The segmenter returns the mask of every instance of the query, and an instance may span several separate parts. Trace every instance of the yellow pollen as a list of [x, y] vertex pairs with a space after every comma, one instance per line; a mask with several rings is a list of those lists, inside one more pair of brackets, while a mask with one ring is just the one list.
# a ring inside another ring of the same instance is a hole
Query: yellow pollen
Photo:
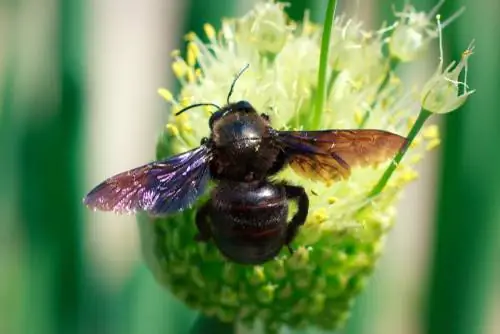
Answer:
[[184, 122], [181, 122], [183, 123], [179, 123], [181, 124], [181, 129], [185, 132], [190, 133], [194, 130], [193, 129], [188, 123]]
[[203, 28], [207, 37], [211, 40], [215, 39], [216, 35], [216, 31], [214, 27], [211, 25], [207, 23], [205, 23]]
[[176, 116], [176, 119], [177, 123], [181, 124], [186, 123], [188, 122], [189, 118], [188, 114], [187, 113], [183, 113], [183, 114]]
[[161, 88], [156, 92], [167, 101], [169, 102], [173, 102], [174, 101], [173, 96], [173, 94], [168, 90], [164, 88]]
[[410, 169], [408, 168], [403, 171], [400, 177], [401, 177], [401, 180], [405, 182], [409, 182], [414, 180], [418, 178], [418, 173], [412, 169]]
[[190, 42], [194, 41], [196, 38], [196, 34], [194, 32], [190, 32], [185, 35], [185, 39]]
[[191, 103], [191, 99], [188, 97], [182, 96], [179, 102], [179, 103], [182, 107], [186, 107], [190, 105]]
[[360, 125], [362, 122], [364, 115], [362, 111], [358, 109], [354, 112], [354, 119], [356, 123], [356, 124]]
[[320, 224], [324, 222], [328, 219], [328, 216], [326, 210], [327, 209], [321, 208], [314, 212], [312, 216], [313, 216], [314, 222]]
[[179, 137], [179, 132], [178, 127], [170, 123], [168, 123], [167, 125], [166, 123], [166, 128], [170, 134], [177, 137], [178, 135]]
[[197, 57], [199, 56], [200, 52], [198, 46], [194, 43], [192, 42], [188, 44], [187, 51], [187, 55], [186, 60], [187, 58], [187, 64], [192, 67], [196, 64]]
[[187, 77], [188, 82], [192, 83], [195, 82], [196, 77], [194, 73], [194, 70], [191, 68], [189, 68], [186, 74], [186, 79]]
[[439, 137], [439, 130], [437, 125], [430, 125], [423, 130], [422, 134], [425, 139], [435, 139]]
[[177, 60], [172, 63], [172, 69], [174, 73], [175, 76], [180, 79], [181, 78], [183, 78], [186, 72], [186, 65], [183, 61], [179, 60]]

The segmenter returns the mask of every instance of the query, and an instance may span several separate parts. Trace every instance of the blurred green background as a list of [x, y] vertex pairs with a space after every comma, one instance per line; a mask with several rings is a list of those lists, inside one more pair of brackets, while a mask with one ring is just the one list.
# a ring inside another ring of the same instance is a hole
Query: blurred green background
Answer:
[[[170, 51], [183, 46], [183, 35], [189, 30], [200, 31], [204, 22], [217, 23], [220, 18], [241, 13], [252, 6], [253, 1], [212, 0], [208, 1], [142, 0], [3, 0], [0, 4], [0, 334], [63, 334], [70, 333], [128, 334], [186, 333], [196, 315], [158, 286], [141, 261], [135, 218], [87, 212], [80, 199], [91, 186], [112, 174], [141, 164], [153, 158], [156, 138], [166, 120], [167, 106], [156, 94], [157, 87], [175, 87], [170, 68]], [[445, 19], [465, 4], [467, 11], [444, 31], [446, 60], [457, 59], [472, 39], [476, 39], [476, 54], [470, 59], [469, 84], [478, 90], [460, 111], [436, 119], [443, 131], [443, 145], [420, 165], [421, 178], [408, 188], [400, 204], [398, 223], [389, 237], [386, 253], [367, 289], [358, 300], [351, 319], [343, 332], [347, 334], [437, 333], [468, 334], [500, 332], [500, 130], [500, 114], [497, 97], [500, 90], [500, 0], [458, 1], [448, 0], [440, 11]], [[339, 2], [339, 9], [363, 19], [368, 27], [377, 27], [386, 19], [392, 17], [392, 4], [401, 9], [404, 1], [344, 1]], [[321, 21], [326, 1], [291, 0], [290, 16], [300, 20], [304, 8], [311, 8], [315, 21]], [[418, 71], [431, 74], [437, 62], [436, 50], [431, 50]], [[430, 10], [437, 0], [414, 1], [417, 9]]]

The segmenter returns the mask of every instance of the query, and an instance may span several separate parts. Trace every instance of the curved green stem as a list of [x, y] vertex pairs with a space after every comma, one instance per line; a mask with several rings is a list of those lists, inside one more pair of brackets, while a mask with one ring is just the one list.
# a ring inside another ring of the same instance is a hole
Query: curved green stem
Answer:
[[408, 135], [407, 139], [407, 143], [397, 154], [392, 162], [385, 171], [379, 181], [374, 187], [367, 197], [372, 198], [380, 194], [388, 182], [393, 173], [401, 161], [405, 154], [407, 150], [423, 126], [425, 122], [432, 114], [431, 112], [424, 109], [421, 109], [417, 119], [411, 129]]
[[236, 332], [235, 325], [234, 323], [228, 323], [222, 322], [216, 318], [208, 317], [200, 314], [193, 324], [189, 333], [192, 334], [232, 334]]
[[329, 0], [326, 13], [323, 30], [320, 55], [320, 61], [318, 75], [318, 81], [315, 100], [315, 108], [313, 112], [311, 124], [312, 129], [317, 129], [319, 126], [324, 103], [326, 87], [326, 82], [329, 52], [329, 48], [331, 36], [331, 32], [333, 25], [337, 0]]

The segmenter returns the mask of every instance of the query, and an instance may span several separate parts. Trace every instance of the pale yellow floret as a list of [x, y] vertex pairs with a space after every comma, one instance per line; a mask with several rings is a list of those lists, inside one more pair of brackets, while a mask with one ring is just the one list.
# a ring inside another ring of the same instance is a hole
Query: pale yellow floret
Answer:
[[173, 94], [167, 89], [163, 88], [161, 88], [157, 91], [159, 95], [163, 97], [166, 101], [171, 103], [174, 102]]
[[364, 117], [365, 113], [359, 109], [354, 112], [354, 120], [355, 122], [358, 126], [362, 124]]
[[215, 29], [211, 24], [207, 23], [206, 22], [203, 27], [205, 33], [208, 39], [212, 41], [217, 37], [217, 34]]
[[172, 70], [174, 74], [178, 79], [182, 79], [186, 74], [188, 67], [187, 69], [186, 63], [182, 60], [178, 59], [173, 62], [171, 66], [172, 66]]
[[191, 42], [197, 39], [196, 33], [192, 32], [188, 32], [184, 37], [186, 41]]
[[437, 125], [433, 124], [434, 125], [430, 125], [424, 128], [422, 132], [422, 135], [424, 139], [434, 139], [439, 138], [439, 129]]
[[196, 43], [192, 42], [190, 42], [187, 47], [187, 54], [186, 58], [188, 66], [193, 67], [196, 63], [196, 61], [200, 53], [200, 51]]
[[173, 124], [169, 123], [167, 123], [165, 127], [166, 127], [167, 131], [172, 135], [177, 137], [178, 135], [179, 137], [179, 131], [178, 127]]

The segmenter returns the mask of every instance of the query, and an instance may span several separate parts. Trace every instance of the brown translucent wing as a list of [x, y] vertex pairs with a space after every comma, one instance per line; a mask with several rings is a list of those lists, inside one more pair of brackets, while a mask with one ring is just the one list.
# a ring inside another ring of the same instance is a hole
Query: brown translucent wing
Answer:
[[387, 131], [361, 129], [357, 130], [335, 130], [313, 131], [283, 131], [277, 132], [277, 139], [283, 150], [290, 166], [298, 173], [312, 180], [331, 181], [350, 177], [351, 167], [362, 167], [373, 166], [386, 161], [394, 157], [398, 151], [406, 145], [407, 141], [404, 137]]

